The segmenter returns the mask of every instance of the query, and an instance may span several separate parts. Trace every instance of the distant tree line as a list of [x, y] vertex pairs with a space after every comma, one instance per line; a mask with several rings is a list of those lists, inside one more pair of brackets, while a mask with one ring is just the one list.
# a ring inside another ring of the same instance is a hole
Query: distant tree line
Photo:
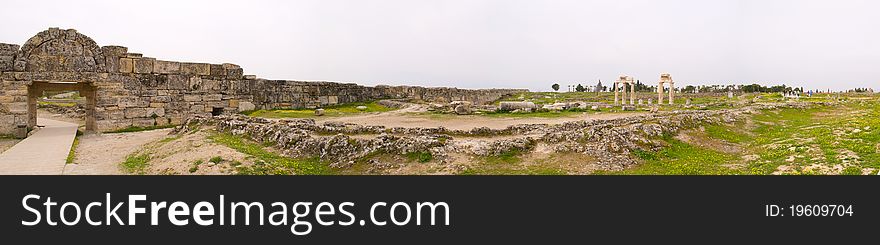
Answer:
[[[700, 85], [696, 86], [690, 85], [675, 88], [676, 92], [687, 93], [725, 93], [729, 92], [744, 93], [778, 93], [783, 92], [788, 93], [792, 92], [799, 93], [805, 93], [804, 87], [792, 87], [784, 84], [780, 85], [766, 86], [758, 84], [750, 84], [748, 85]], [[600, 80], [595, 86], [585, 86], [581, 84], [577, 84], [573, 89], [578, 92], [614, 92], [614, 86], [604, 86]], [[636, 92], [656, 92], [657, 87], [646, 85], [637, 80], [634, 87]], [[873, 93], [873, 88], [856, 88], [847, 90], [847, 92], [853, 92], [864, 93], [866, 92]], [[559, 83], [555, 83], [551, 86], [555, 92], [560, 89]]]

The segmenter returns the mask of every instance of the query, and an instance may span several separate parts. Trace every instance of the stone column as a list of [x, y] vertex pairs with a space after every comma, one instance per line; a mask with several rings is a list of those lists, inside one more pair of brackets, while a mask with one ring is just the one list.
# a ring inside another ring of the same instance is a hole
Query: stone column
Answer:
[[86, 132], [94, 132], [97, 130], [96, 127], [96, 90], [94, 87], [87, 85], [83, 85], [84, 88], [81, 90], [86, 98], [86, 102], [85, 129]]
[[674, 101], [674, 82], [670, 82], [669, 95], [669, 105], [673, 105]]
[[618, 82], [615, 82], [614, 85], [614, 91], [615, 95], [614, 100], [614, 104], [617, 105], [618, 103], [618, 97], [619, 91], [618, 86]]
[[663, 96], [664, 88], [665, 85], [663, 81], [659, 82], [657, 89], [658, 95], [658, 104], [662, 104], [663, 103], [663, 99], [664, 95]]
[[27, 111], [27, 118], [28, 116], [27, 126], [30, 130], [37, 126], [37, 98], [42, 94], [42, 90], [38, 86], [33, 84], [28, 87]]
[[630, 105], [634, 105], [635, 103], [634, 97], [635, 93], [635, 83], [630, 83]]

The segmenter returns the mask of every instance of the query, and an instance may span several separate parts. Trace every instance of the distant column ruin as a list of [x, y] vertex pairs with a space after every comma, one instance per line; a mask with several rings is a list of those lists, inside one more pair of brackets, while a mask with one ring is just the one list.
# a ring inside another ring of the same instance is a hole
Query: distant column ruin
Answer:
[[[627, 104], [626, 99], [627, 101], [627, 85], [629, 85], [629, 104], [635, 104], [635, 96], [634, 98], [635, 90], [635, 84], [633, 78], [625, 75], [621, 75], [618, 80], [616, 80], [614, 84], [615, 94], [615, 105], [622, 104]], [[622, 86], [622, 97], [618, 98], [618, 93]]]
[[658, 93], [658, 105], [661, 105], [663, 103], [664, 91], [665, 84], [669, 84], [668, 96], [669, 98], [669, 105], [672, 105], [674, 100], [674, 82], [670, 74], [668, 73], [665, 73], [661, 74], [657, 89]]

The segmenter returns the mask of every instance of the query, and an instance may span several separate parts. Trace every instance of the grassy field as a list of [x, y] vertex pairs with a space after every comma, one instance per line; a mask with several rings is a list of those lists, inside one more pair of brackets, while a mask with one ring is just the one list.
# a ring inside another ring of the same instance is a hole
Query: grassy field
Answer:
[[[324, 111], [324, 116], [333, 117], [352, 115], [363, 113], [385, 112], [394, 110], [394, 108], [385, 107], [375, 102], [369, 102], [365, 103], [355, 103], [345, 104], [323, 107]], [[275, 118], [308, 118], [317, 117], [315, 114], [315, 109], [275, 109], [271, 110], [260, 110], [245, 112], [243, 114], [254, 117]], [[357, 106], [366, 106], [366, 110], [357, 110]]]
[[76, 103], [70, 102], [61, 102], [43, 101], [38, 101], [37, 103], [39, 107], [48, 106], [68, 107], [72, 107], [76, 106]]
[[[669, 136], [662, 138], [669, 146], [657, 152], [636, 151], [632, 154], [643, 162], [635, 167], [623, 171], [613, 172], [600, 172], [596, 174], [707, 174], [711, 175], [736, 174], [764, 175], [771, 174], [800, 175], [825, 174], [876, 174], [880, 165], [880, 102], [876, 98], [864, 98], [832, 106], [815, 106], [809, 109], [792, 109], [766, 110], [752, 116], [745, 122], [717, 125], [707, 125], [703, 126], [707, 141], [718, 141], [739, 146], [742, 150], [738, 153], [724, 153], [708, 147], [701, 147], [683, 142]], [[812, 99], [823, 100], [828, 98], [817, 97]]]
[[257, 159], [252, 166], [241, 166], [237, 167], [238, 174], [245, 175], [288, 175], [292, 174], [301, 175], [318, 175], [333, 174], [332, 170], [325, 164], [320, 162], [317, 158], [297, 159], [283, 156], [273, 152], [268, 151], [260, 144], [239, 137], [224, 133], [219, 133], [211, 136], [210, 139], [214, 142], [228, 147]]

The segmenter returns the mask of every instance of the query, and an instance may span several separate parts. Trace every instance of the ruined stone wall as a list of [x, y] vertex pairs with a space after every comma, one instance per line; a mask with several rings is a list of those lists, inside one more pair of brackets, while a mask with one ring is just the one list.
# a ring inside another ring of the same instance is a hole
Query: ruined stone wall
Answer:
[[448, 102], [458, 100], [467, 100], [478, 104], [491, 102], [505, 95], [528, 90], [471, 90], [452, 88], [429, 88], [409, 86], [381, 86], [371, 87], [348, 83], [292, 81], [258, 79], [254, 76], [246, 76], [238, 65], [165, 61], [129, 52], [128, 48], [120, 46], [98, 46], [92, 39], [73, 30], [53, 28], [37, 34], [20, 47], [13, 44], [0, 44], [0, 134], [9, 134], [16, 125], [28, 123], [28, 108], [36, 106], [32, 97], [29, 101], [29, 87], [35, 83], [73, 83], [82, 84], [95, 90], [94, 115], [97, 131], [109, 131], [134, 126], [145, 127], [180, 123], [186, 118], [192, 116], [210, 116], [212, 112], [233, 113], [246, 110], [284, 108], [311, 108], [344, 103], [359, 102], [390, 98], [405, 98], [433, 102]]

